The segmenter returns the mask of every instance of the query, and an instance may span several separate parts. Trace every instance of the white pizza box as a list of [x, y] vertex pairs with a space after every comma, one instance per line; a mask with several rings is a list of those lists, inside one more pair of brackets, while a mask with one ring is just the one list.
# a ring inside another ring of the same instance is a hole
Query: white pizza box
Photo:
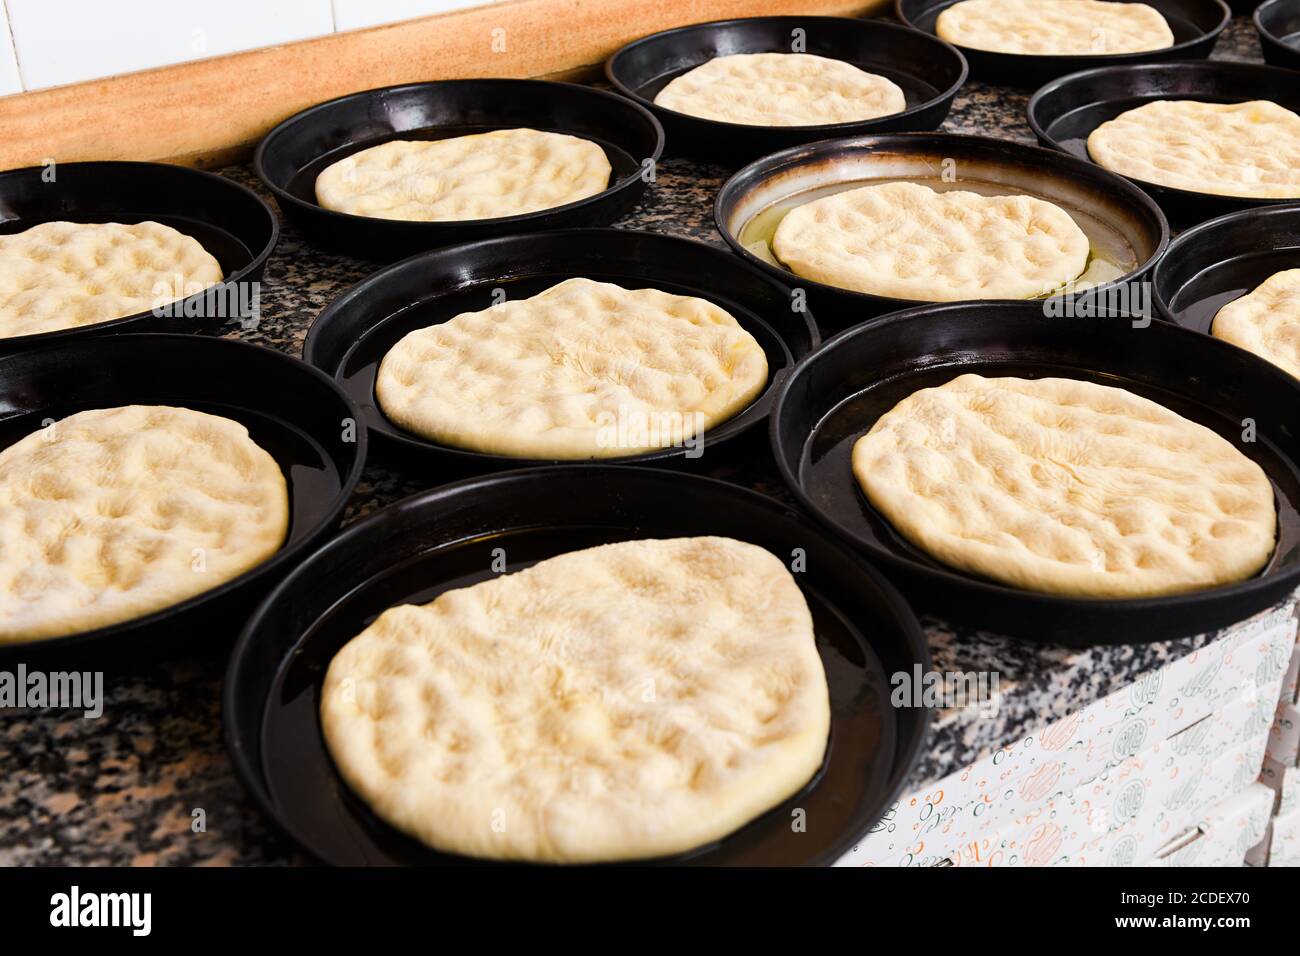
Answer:
[[1160, 849], [1147, 866], [1185, 867], [1192, 866], [1231, 867], [1244, 866], [1246, 855], [1262, 838], [1268, 827], [1274, 795], [1270, 788], [1259, 782], [1215, 805], [1198, 826], [1176, 837]]
[[[1184, 785], [1158, 799], [1153, 792], [1135, 797], [1132, 786], [1141, 781], [1140, 775], [1128, 776], [1118, 788], [1121, 797], [1114, 808], [1133, 814], [1127, 820], [1098, 834], [1087, 820], [1087, 795], [1076, 795], [1077, 803], [1057, 802], [1054, 808], [1026, 824], [970, 841], [957, 849], [939, 865], [1000, 867], [1039, 866], [1115, 867], [1151, 864], [1164, 849], [1190, 841], [1201, 833], [1226, 794], [1243, 793], [1255, 787], [1266, 733], [1256, 731], [1255, 738], [1207, 760], [1197, 753], [1186, 771]], [[1145, 756], [1147, 765], [1164, 763], [1154, 753]], [[1159, 748], [1165, 760], [1170, 756], [1170, 747], [1163, 745]], [[1137, 771], [1136, 761], [1129, 769]]]
[[1024, 845], [1038, 848], [1029, 865], [1066, 864], [1083, 854], [1087, 866], [1114, 853], [1126, 860], [1142, 860], [1180, 830], [1194, 824], [1198, 815], [1226, 794], [1245, 789], [1258, 778], [1270, 725], [1271, 707], [1262, 694], [1248, 693], [1190, 728], [1102, 772], [1094, 779], [1022, 818], [1007, 833]]
[[1247, 863], [1254, 866], [1283, 867], [1291, 867], [1300, 866], [1300, 809], [1282, 816], [1276, 816], [1270, 821], [1264, 839], [1247, 853]]
[[1288, 668], [1283, 680], [1280, 703], [1284, 704], [1288, 703], [1293, 704], [1300, 703], [1300, 641], [1293, 648]]
[[1300, 709], [1294, 703], [1282, 703], [1277, 709], [1267, 751], [1268, 757], [1276, 763], [1285, 766], [1295, 766], [1300, 763]]
[[1182, 732], [1247, 694], [1274, 701], [1296, 639], [1293, 602], [1230, 629], [1220, 639], [1068, 716], [896, 801], [874, 827], [836, 865], [918, 866], [944, 864], [968, 847], [979, 847], [1021, 819], [1157, 743]]
[[1277, 795], [1274, 811], [1274, 816], [1285, 816], [1300, 810], [1300, 767], [1282, 765], [1266, 757], [1263, 764], [1260, 780], [1272, 788]]

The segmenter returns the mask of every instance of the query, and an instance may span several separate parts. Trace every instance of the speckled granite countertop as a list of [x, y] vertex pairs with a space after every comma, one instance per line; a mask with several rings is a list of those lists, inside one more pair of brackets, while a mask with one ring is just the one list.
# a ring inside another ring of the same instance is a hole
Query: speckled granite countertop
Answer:
[[[151, 666], [125, 665], [105, 671], [104, 715], [93, 720], [65, 711], [13, 711], [0, 724], [0, 864], [204, 864], [283, 864], [303, 861], [295, 849], [273, 831], [244, 796], [228, 764], [222, 740], [218, 691], [225, 657], [216, 655]], [[936, 669], [943, 671], [998, 671], [1002, 700], [995, 718], [980, 718], [971, 710], [941, 713], [931, 742], [910, 786], [932, 781], [1208, 642], [1205, 636], [1161, 644], [1076, 651], [1028, 645], [927, 620]], [[231, 328], [227, 334], [297, 354], [314, 315], [342, 290], [373, 271], [374, 265], [308, 248], [288, 226], [262, 280], [262, 322], [254, 332]], [[711, 219], [712, 198], [726, 175], [722, 169], [669, 158], [660, 164], [656, 185], [619, 226], [694, 237], [721, 245]], [[1024, 115], [1028, 94], [972, 83], [959, 94], [943, 130], [994, 135], [1033, 143]], [[423, 488], [424, 484], [371, 466], [350, 505], [349, 520]], [[1259, 61], [1258, 46], [1248, 19], [1238, 17], [1219, 41], [1215, 58]], [[759, 460], [744, 472], [720, 475], [788, 500], [772, 463]], [[262, 191], [248, 168], [234, 167], [225, 173]], [[192, 832], [194, 810], [203, 809], [207, 830]]]

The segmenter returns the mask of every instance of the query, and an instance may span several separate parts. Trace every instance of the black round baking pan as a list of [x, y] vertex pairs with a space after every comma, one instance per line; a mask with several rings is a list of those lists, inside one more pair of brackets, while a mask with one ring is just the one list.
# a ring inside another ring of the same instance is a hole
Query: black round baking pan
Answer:
[[[936, 189], [965, 189], [990, 194], [1021, 193], [1048, 200], [1065, 209], [1092, 241], [1094, 253], [1089, 270], [1113, 263], [1112, 278], [1097, 287], [1098, 296], [1144, 277], [1168, 243], [1169, 226], [1157, 205], [1133, 184], [1090, 163], [1038, 147], [986, 137], [945, 133], [905, 133], [844, 138], [796, 147], [761, 159], [740, 170], [725, 183], [715, 201], [715, 221], [720, 234], [738, 255], [772, 277], [804, 291], [825, 332], [918, 304], [914, 301], [847, 290], [792, 274], [773, 256], [770, 241], [784, 213], [794, 206], [841, 190], [897, 180], [917, 181]], [[1042, 310], [1045, 299], [1014, 300], [1036, 312]]]
[[[766, 153], [825, 138], [874, 132], [936, 129], [943, 121], [967, 76], [966, 62], [955, 48], [937, 38], [878, 20], [809, 16], [778, 16], [715, 21], [664, 31], [632, 42], [615, 53], [606, 63], [605, 74], [616, 89], [652, 111], [664, 126], [669, 154], [688, 154], [736, 166]], [[721, 55], [800, 52], [842, 61], [895, 82], [903, 91], [907, 107], [901, 112], [864, 121], [794, 127], [767, 127], [710, 120], [659, 107], [652, 101], [671, 80]]]
[[[1036, 643], [1074, 646], [1149, 643], [1210, 631], [1245, 619], [1292, 593], [1300, 581], [1300, 439], [1294, 412], [1300, 402], [1300, 382], [1243, 350], [1165, 322], [1134, 323], [1110, 318], [1053, 318], [993, 304], [956, 303], [912, 309], [842, 333], [801, 362], [782, 387], [772, 413], [771, 440], [781, 474], [801, 503], [820, 520], [854, 544], [901, 587], [918, 611]], [[966, 375], [1075, 378], [1128, 389], [1220, 433], [1263, 468], [1274, 487], [1280, 536], [1273, 557], [1261, 573], [1243, 582], [1178, 596], [1115, 600], [1077, 599], [1017, 589], [946, 567], [904, 539], [867, 501], [851, 472], [852, 445], [886, 412], [914, 391]], [[1245, 419], [1255, 421], [1255, 441], [1243, 441]]]
[[1210, 333], [1215, 315], [1228, 303], [1248, 293], [1276, 272], [1300, 267], [1300, 203], [1242, 211], [1207, 221], [1177, 236], [1152, 274], [1154, 301], [1161, 317], [1198, 332]]
[[[766, 351], [770, 380], [764, 392], [739, 415], [707, 431], [699, 441], [614, 459], [622, 463], [659, 462], [689, 466], [698, 459], [709, 461], [716, 446], [741, 436], [766, 419], [777, 382], [797, 360], [820, 343], [815, 319], [789, 288], [750, 269], [724, 250], [692, 240], [630, 230], [577, 229], [494, 239], [427, 252], [381, 270], [339, 296], [316, 318], [303, 344], [304, 359], [335, 379], [361, 410], [362, 420], [380, 444], [413, 464], [423, 462], [456, 476], [540, 463], [440, 445], [398, 427], [384, 415], [375, 398], [375, 380], [382, 357], [408, 332], [445, 321], [463, 312], [483, 310], [503, 300], [526, 298], [574, 276], [609, 282], [631, 289], [653, 287], [670, 293], [699, 296], [726, 308]], [[754, 437], [761, 450], [761, 428]]]
[[[1057, 55], [1013, 54], [982, 50], [956, 45], [969, 62], [972, 76], [983, 81], [1025, 88], [1032, 88], [1066, 74], [1099, 67], [1208, 57], [1221, 33], [1231, 20], [1232, 12], [1224, 0], [1141, 0], [1161, 13], [1169, 25], [1175, 41], [1172, 46], [1156, 50], [1116, 54]], [[956, 4], [960, 0], [895, 0], [895, 11], [900, 20], [912, 27], [928, 34], [934, 34], [937, 19], [944, 10]]]
[[[1090, 162], [1086, 140], [1098, 126], [1129, 110], [1158, 99], [1187, 99], [1215, 103], [1231, 103], [1265, 99], [1300, 113], [1300, 81], [1295, 72], [1276, 67], [1253, 64], [1211, 61], [1137, 65], [1090, 70], [1065, 76], [1039, 89], [1029, 101], [1027, 122], [1041, 143]], [[1135, 179], [1131, 180], [1156, 199], [1174, 225], [1187, 226], [1227, 212], [1296, 200], [1229, 197], [1167, 187]]]
[[[661, 862], [699, 864], [828, 864], [839, 858], [874, 825], [897, 796], [927, 734], [928, 711], [891, 706], [889, 674], [929, 669], [928, 647], [917, 621], [895, 590], [871, 567], [793, 511], [764, 496], [723, 482], [656, 469], [569, 466], [519, 470], [452, 484], [408, 498], [357, 522], [301, 563], [249, 618], [230, 660], [223, 691], [224, 724], [234, 767], [261, 809], [320, 861], [343, 866], [474, 862], [433, 851], [380, 822], [338, 777], [324, 744], [318, 718], [318, 695], [328, 663], [339, 648], [391, 605], [429, 602], [442, 592], [492, 577], [492, 566], [504, 554], [509, 572], [568, 551], [630, 539], [725, 535], [764, 547], [785, 560], [800, 553], [804, 569], [795, 575], [809, 604], [830, 690], [832, 715], [830, 743], [822, 769], [802, 791], [720, 842]], [[806, 811], [807, 831], [793, 834], [789, 815], [796, 806]]]
[[[614, 93], [574, 84], [533, 80], [477, 79], [440, 81], [383, 88], [352, 94], [314, 106], [278, 124], [259, 144], [254, 157], [254, 170], [274, 195], [286, 217], [315, 244], [373, 260], [390, 261], [425, 249], [514, 233], [610, 223], [632, 207], [644, 191], [665, 143], [663, 130], [650, 111]], [[610, 186], [603, 192], [571, 203], [531, 213], [483, 220], [419, 222], [360, 216], [325, 209], [315, 201], [315, 177], [328, 166], [356, 152], [396, 139], [434, 140], [510, 128], [526, 128], [569, 134], [593, 141], [604, 149], [612, 167]]]
[[47, 423], [84, 410], [139, 404], [175, 405], [226, 417], [246, 426], [252, 439], [276, 459], [290, 490], [290, 524], [284, 545], [273, 557], [240, 576], [188, 600], [140, 618], [62, 638], [0, 644], [0, 661], [75, 653], [80, 661], [100, 654], [120, 660], [129, 648], [169, 656], [191, 655], [232, 639], [249, 610], [278, 578], [337, 528], [345, 505], [360, 476], [366, 453], [366, 433], [356, 425], [360, 412], [330, 378], [293, 357], [261, 346], [198, 335], [144, 333], [60, 343], [0, 358], [0, 448], [7, 447]]
[[1253, 19], [1264, 59], [1268, 64], [1300, 71], [1300, 0], [1267, 0], [1254, 10]]
[[197, 240], [220, 263], [225, 277], [220, 284], [148, 311], [93, 325], [30, 335], [0, 338], [0, 355], [43, 345], [104, 334], [152, 331], [192, 331], [230, 319], [255, 319], [257, 308], [256, 285], [279, 235], [279, 222], [271, 207], [250, 189], [220, 175], [168, 164], [141, 162], [108, 161], [55, 163], [0, 172], [0, 234], [15, 234], [49, 221], [132, 224], [152, 220], [171, 227]]

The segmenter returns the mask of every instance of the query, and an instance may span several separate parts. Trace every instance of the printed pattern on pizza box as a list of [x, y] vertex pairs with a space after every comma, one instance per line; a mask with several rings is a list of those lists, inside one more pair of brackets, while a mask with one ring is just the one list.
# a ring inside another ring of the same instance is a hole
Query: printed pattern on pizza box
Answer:
[[1294, 812], [1300, 811], [1300, 767], [1288, 767], [1266, 757], [1262, 768], [1261, 781], [1272, 788], [1278, 794], [1274, 810], [1274, 816], [1286, 816]]
[[1096, 865], [1114, 852], [1117, 866], [1151, 857], [1168, 840], [1197, 822], [1198, 815], [1228, 793], [1243, 790], [1257, 780], [1270, 724], [1271, 698], [1264, 697], [1263, 693], [1245, 693], [1221, 712], [1107, 770], [1088, 783], [1019, 819], [1010, 833], [1023, 845], [1036, 847], [1035, 858], [1028, 865]]
[[1279, 704], [1295, 704], [1300, 703], [1300, 641], [1293, 646], [1291, 658], [1283, 682]]
[[1300, 866], [1300, 809], [1284, 816], [1277, 816], [1271, 822], [1267, 865], [1271, 867], [1293, 867]]
[[[1130, 819], [1097, 835], [1081, 813], [1082, 803], [1060, 802], [1063, 808], [1049, 810], [1015, 829], [980, 837], [957, 848], [947, 859], [947, 865], [999, 867], [1038, 866], [1130, 866], [1151, 864], [1162, 849], [1196, 839], [1225, 793], [1241, 793], [1253, 787], [1262, 756], [1265, 732], [1257, 728], [1254, 739], [1223, 752], [1196, 769], [1197, 786], [1178, 786], [1158, 797], [1153, 794], [1133, 797], [1132, 780], [1119, 787], [1121, 801], [1115, 808], [1123, 812], [1131, 805], [1123, 803], [1123, 795], [1140, 804]], [[1168, 756], [1171, 752], [1170, 741], [1159, 748]], [[1155, 754], [1147, 754], [1147, 761], [1155, 761]]]
[[1017, 818], [1024, 817], [1160, 741], [1186, 729], [1245, 694], [1270, 686], [1274, 695], [1288, 664], [1295, 639], [1294, 604], [1288, 604], [1237, 626], [1219, 640], [1122, 689], [896, 802], [869, 833], [836, 863], [840, 865], [924, 866], [950, 862], [953, 855], [1010, 827]]
[[1287, 703], [1278, 706], [1268, 746], [1268, 757], [1274, 762], [1284, 766], [1297, 766], [1300, 762], [1300, 709], [1294, 704]]
[[1258, 781], [1216, 805], [1207, 816], [1194, 838], [1158, 856], [1147, 865], [1154, 866], [1181, 867], [1195, 866], [1232, 867], [1243, 865], [1248, 851], [1261, 840], [1268, 826], [1274, 793]]

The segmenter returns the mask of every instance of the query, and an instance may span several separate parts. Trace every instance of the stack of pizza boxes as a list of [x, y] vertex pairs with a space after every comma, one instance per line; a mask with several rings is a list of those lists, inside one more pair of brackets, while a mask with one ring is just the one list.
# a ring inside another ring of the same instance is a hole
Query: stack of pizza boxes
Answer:
[[1261, 780], [1269, 789], [1273, 802], [1263, 838], [1247, 854], [1247, 864], [1254, 866], [1300, 866], [1300, 644], [1292, 649], [1289, 667], [1282, 682], [1281, 695], [1267, 742]]
[[[1273, 720], [1284, 679], [1294, 682], [1295, 604], [1290, 602], [1225, 631], [1211, 643], [944, 778], [914, 790], [895, 803], [879, 824], [839, 861], [840, 865], [1111, 866], [1243, 865], [1247, 852], [1262, 840], [1277, 800], [1276, 791], [1260, 779], [1266, 749], [1277, 739]], [[1300, 719], [1294, 719], [1289, 755], [1294, 769]], [[1297, 800], [1293, 774], [1291, 800]]]

